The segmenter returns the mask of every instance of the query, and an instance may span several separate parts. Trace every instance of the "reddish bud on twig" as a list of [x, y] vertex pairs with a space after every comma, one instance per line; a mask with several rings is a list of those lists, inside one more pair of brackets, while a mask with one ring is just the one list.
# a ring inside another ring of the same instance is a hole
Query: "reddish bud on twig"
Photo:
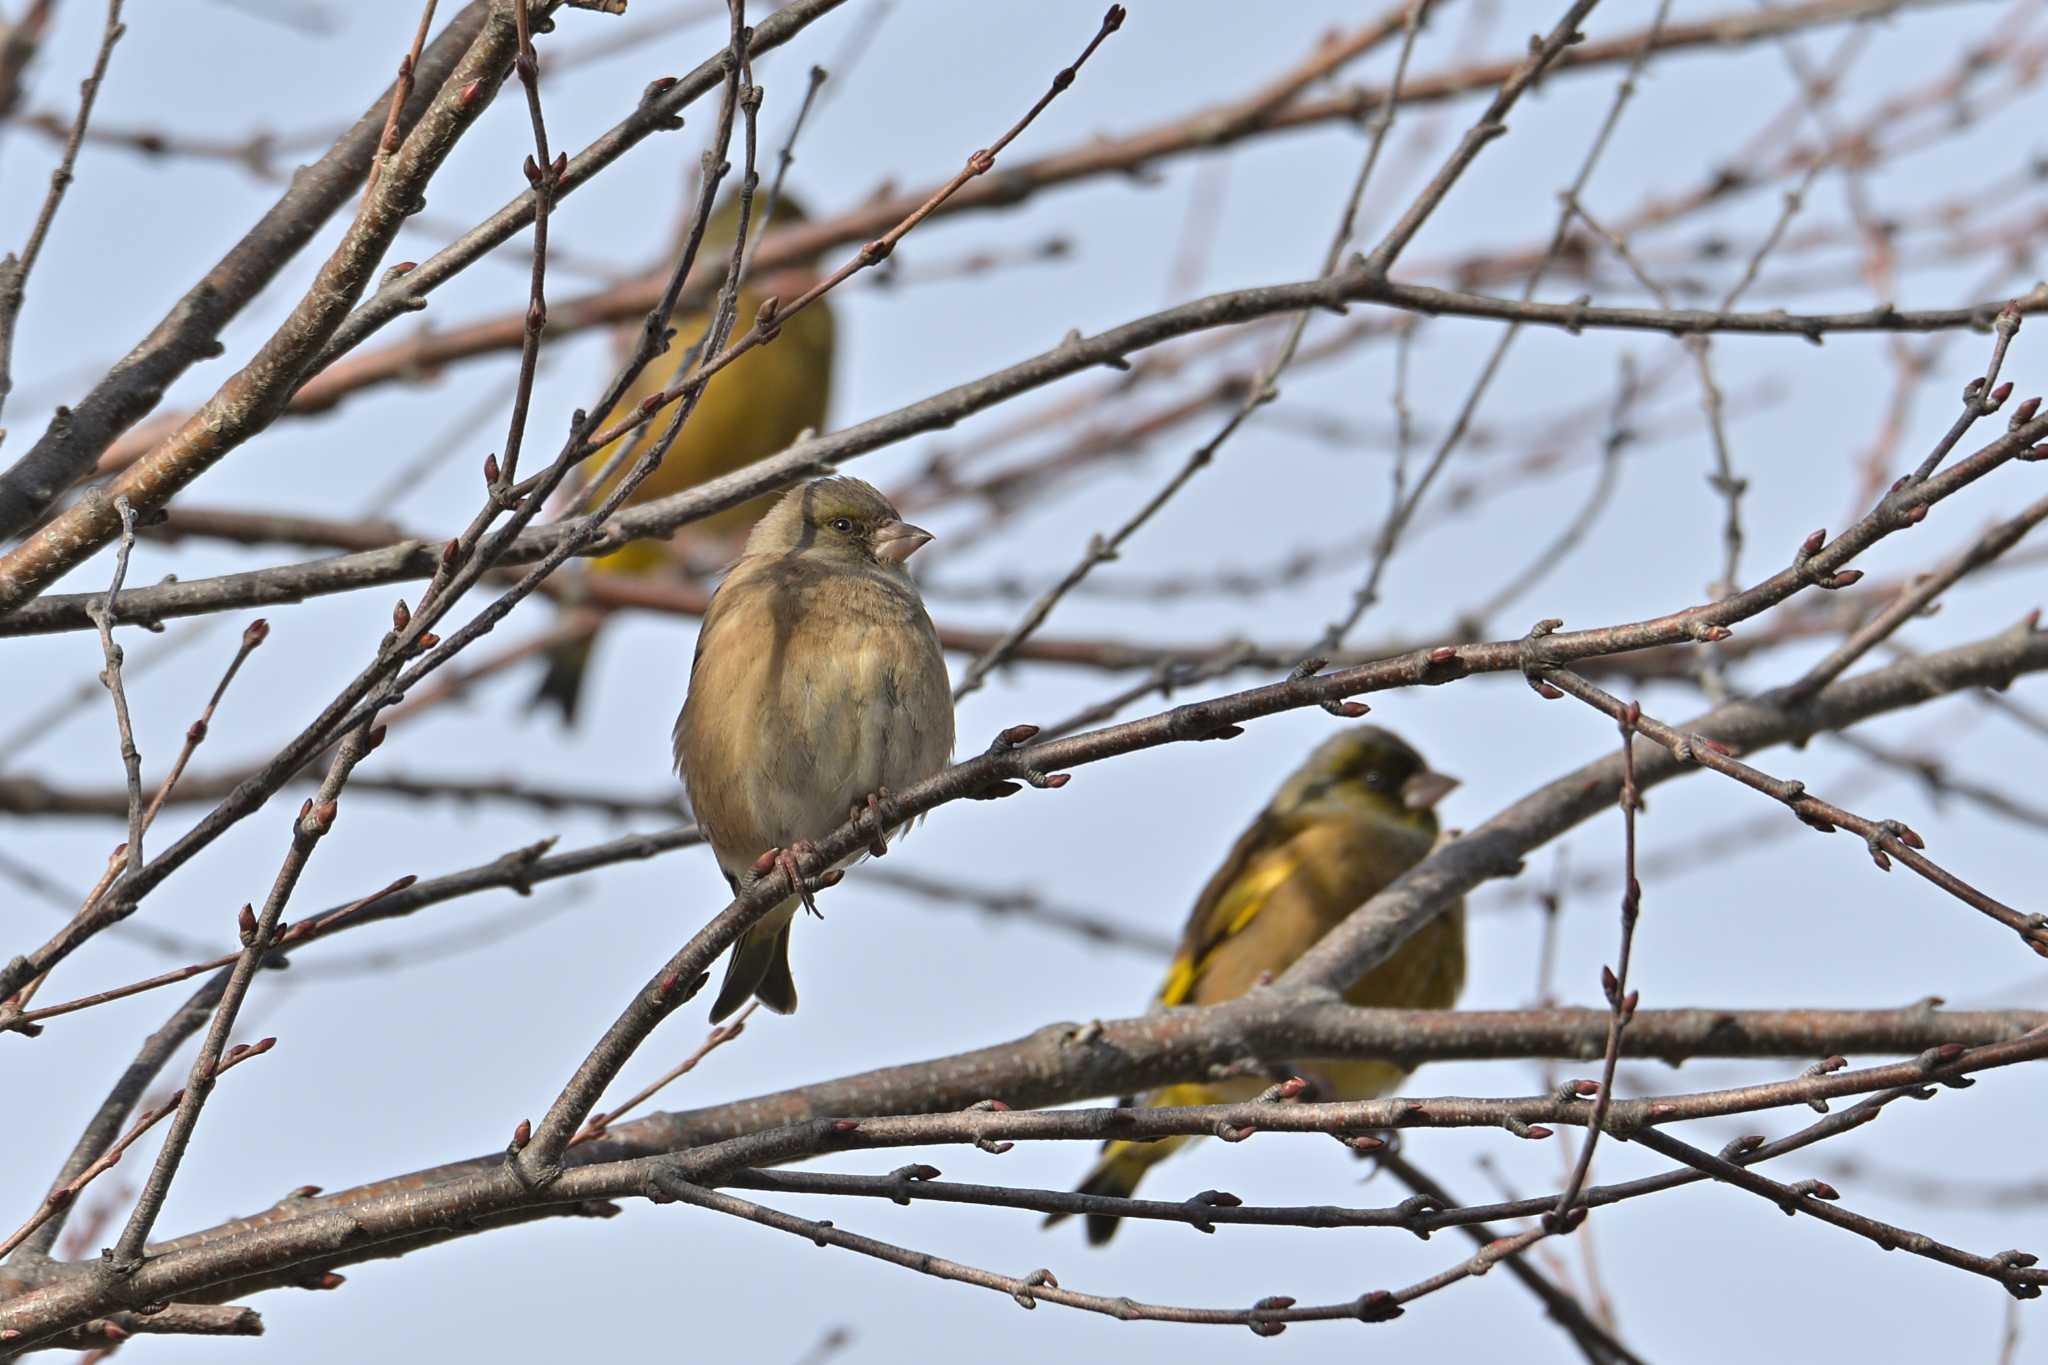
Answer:
[[465, 87], [461, 93], [459, 101], [461, 107], [467, 109], [474, 104], [480, 92], [482, 82], [480, 78], [471, 82]]
[[2025, 399], [2014, 412], [2009, 420], [2009, 430], [2016, 430], [2032, 421], [2042, 400], [2036, 396]]
[[1390, 1321], [1403, 1315], [1404, 1309], [1393, 1300], [1393, 1296], [1388, 1291], [1378, 1290], [1362, 1295], [1356, 1304], [1356, 1312], [1360, 1321], [1370, 1323]]
[[399, 599], [394, 607], [392, 617], [394, 631], [404, 631], [409, 624], [411, 619], [410, 609], [403, 599]]
[[1336, 707], [1335, 713], [1347, 719], [1355, 719], [1368, 713], [1369, 707], [1364, 703], [1356, 701], [1344, 701]]
[[253, 940], [257, 929], [257, 922], [251, 905], [245, 903], [238, 915], [238, 933], [241, 942], [246, 945]]
[[[1253, 1305], [1252, 1313], [1282, 1311], [1293, 1306], [1298, 1301], [1291, 1296], [1277, 1295], [1263, 1298]], [[1254, 1320], [1247, 1324], [1254, 1333], [1262, 1337], [1277, 1336], [1285, 1330], [1285, 1322]]]
[[1810, 557], [1819, 551], [1826, 542], [1826, 529], [1822, 528], [1814, 531], [1808, 535], [1802, 543], [1799, 551], [1800, 557]]
[[1453, 661], [1458, 657], [1456, 648], [1449, 646], [1439, 646], [1431, 651], [1428, 657], [1430, 662], [1434, 664], [1440, 664]]
[[496, 485], [500, 478], [500, 469], [495, 452], [486, 454], [483, 466], [484, 477], [487, 485]]
[[266, 618], [257, 618], [244, 629], [243, 640], [245, 648], [253, 649], [263, 643], [271, 630]]
[[833, 1122], [830, 1130], [836, 1134], [849, 1134], [858, 1130], [860, 1126], [858, 1120], [846, 1119], [840, 1119]]
[[2001, 383], [1991, 391], [1989, 410], [1994, 411], [2006, 401], [2012, 394], [2014, 386], [2010, 380]]

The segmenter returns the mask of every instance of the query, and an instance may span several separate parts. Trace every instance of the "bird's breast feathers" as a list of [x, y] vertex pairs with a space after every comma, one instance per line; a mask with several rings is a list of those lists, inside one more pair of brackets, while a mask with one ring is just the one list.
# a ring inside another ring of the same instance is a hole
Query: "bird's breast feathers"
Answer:
[[702, 630], [677, 747], [693, 803], [724, 860], [749, 859], [765, 848], [823, 836], [845, 821], [852, 806], [881, 787], [903, 788], [937, 771], [950, 757], [954, 733], [945, 667], [928, 619], [913, 590], [880, 574], [790, 572], [787, 564], [756, 567], [743, 562], [723, 588]]

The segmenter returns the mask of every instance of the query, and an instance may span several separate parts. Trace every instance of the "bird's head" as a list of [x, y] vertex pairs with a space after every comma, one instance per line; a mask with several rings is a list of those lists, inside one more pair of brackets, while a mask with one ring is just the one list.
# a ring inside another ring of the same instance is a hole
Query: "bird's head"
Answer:
[[[771, 220], [769, 196], [765, 185], [753, 196], [749, 217], [749, 237], [758, 240], [764, 228], [779, 229], [805, 224], [810, 220], [800, 200], [785, 189], [774, 201]], [[740, 195], [730, 191], [719, 199], [707, 223], [700, 252], [703, 259], [721, 259], [730, 251], [739, 227]], [[815, 257], [802, 264], [815, 264]]]
[[1352, 726], [1322, 743], [1284, 785], [1272, 804], [1276, 814], [1287, 814], [1324, 804], [1406, 825], [1434, 837], [1438, 826], [1433, 807], [1457, 785], [1457, 779], [1432, 771], [1416, 751], [1392, 732], [1376, 726]]
[[880, 490], [857, 478], [837, 476], [815, 480], [787, 491], [757, 523], [746, 544], [746, 555], [799, 555], [852, 568], [877, 567], [902, 574], [904, 560], [933, 538], [928, 532], [904, 521]]

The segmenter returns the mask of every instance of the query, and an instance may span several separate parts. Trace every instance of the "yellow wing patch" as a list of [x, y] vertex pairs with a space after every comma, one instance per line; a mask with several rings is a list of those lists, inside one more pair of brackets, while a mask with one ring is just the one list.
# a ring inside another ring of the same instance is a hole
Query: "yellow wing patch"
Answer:
[[1172, 963], [1158, 996], [1161, 1003], [1171, 1006], [1187, 1003], [1204, 969], [1220, 947], [1248, 927], [1295, 871], [1291, 858], [1267, 856], [1239, 874], [1216, 906], [1212, 918], [1219, 929], [1180, 953]]

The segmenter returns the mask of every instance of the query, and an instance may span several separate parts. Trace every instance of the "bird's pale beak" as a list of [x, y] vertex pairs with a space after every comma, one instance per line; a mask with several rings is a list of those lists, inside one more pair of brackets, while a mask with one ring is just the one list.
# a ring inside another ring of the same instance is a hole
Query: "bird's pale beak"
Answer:
[[934, 538], [930, 533], [917, 526], [899, 520], [887, 523], [877, 528], [873, 540], [874, 551], [878, 558], [892, 564], [900, 564], [916, 551]]
[[1412, 811], [1430, 810], [1460, 784], [1459, 779], [1425, 769], [1409, 778], [1402, 785], [1401, 793], [1404, 806]]

